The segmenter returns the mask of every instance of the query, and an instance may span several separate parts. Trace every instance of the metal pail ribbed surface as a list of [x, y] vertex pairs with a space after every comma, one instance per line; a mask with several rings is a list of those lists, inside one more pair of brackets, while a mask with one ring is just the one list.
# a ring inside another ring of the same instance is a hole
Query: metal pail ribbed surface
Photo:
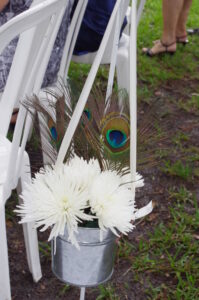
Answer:
[[56, 251], [54, 255], [54, 242], [52, 242], [52, 272], [62, 281], [69, 284], [80, 286], [80, 287], [95, 286], [105, 282], [110, 278], [113, 272], [113, 268], [116, 245], [116, 236], [109, 230], [103, 233], [103, 241], [100, 243], [100, 231], [96, 228], [87, 228], [79, 227], [77, 237], [80, 248], [80, 250], [76, 249], [68, 240], [67, 228], [63, 236], [58, 236], [56, 240]]

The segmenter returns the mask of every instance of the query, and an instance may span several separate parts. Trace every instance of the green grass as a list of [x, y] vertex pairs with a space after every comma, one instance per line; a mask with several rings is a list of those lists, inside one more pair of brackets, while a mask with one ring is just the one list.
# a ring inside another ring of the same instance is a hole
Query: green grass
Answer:
[[[139, 99], [145, 100], [149, 98], [153, 91], [157, 89], [159, 85], [163, 84], [167, 80], [186, 80], [187, 78], [196, 80], [199, 79], [198, 64], [199, 57], [198, 36], [189, 36], [190, 43], [186, 48], [181, 45], [178, 46], [177, 53], [173, 56], [165, 56], [149, 58], [141, 53], [141, 49], [144, 47], [152, 47], [152, 41], [159, 39], [161, 36], [162, 28], [161, 1], [147, 1], [144, 13], [138, 29], [138, 80], [148, 86], [142, 90], [142, 93], [138, 92]], [[198, 27], [198, 21], [199, 1], [194, 0], [192, 6], [188, 21], [188, 27]], [[197, 100], [194, 100], [198, 106]]]
[[182, 161], [179, 160], [174, 163], [172, 163], [169, 161], [165, 161], [165, 165], [162, 169], [164, 172], [172, 176], [176, 176], [188, 181], [192, 179], [192, 173], [193, 173], [192, 169], [190, 165], [186, 163], [185, 165]]
[[68, 285], [69, 284], [64, 284], [63, 288], [60, 289], [59, 293], [57, 298], [60, 299], [60, 297], [62, 297], [66, 294], [67, 294], [68, 291], [71, 290], [72, 286]]
[[[119, 262], [124, 259], [131, 264], [130, 271], [133, 280], [144, 286], [145, 299], [149, 299], [156, 300], [160, 299], [187, 300], [194, 300], [199, 299], [199, 235], [198, 230], [199, 218], [198, 203], [195, 194], [187, 186], [199, 177], [199, 170], [198, 166], [199, 158], [199, 148], [190, 141], [190, 132], [179, 131], [171, 133], [172, 149], [157, 150], [157, 155], [164, 164], [162, 171], [171, 181], [168, 198], [169, 207], [167, 212], [168, 216], [168, 222], [164, 221], [160, 222], [149, 232], [147, 238], [141, 238], [137, 246], [126, 239], [122, 239], [119, 244], [118, 255]], [[191, 114], [197, 116], [199, 111], [199, 103], [198, 88], [195, 90], [189, 86], [189, 81], [199, 81], [199, 70], [197, 61], [199, 61], [199, 36], [189, 36], [190, 43], [187, 47], [179, 46], [175, 55], [171, 57], [167, 56], [155, 57], [151, 58], [144, 56], [141, 52], [142, 47], [152, 47], [152, 41], [158, 39], [161, 35], [161, 25], [162, 21], [161, 8], [161, 1], [152, 1], [147, 2], [145, 11], [138, 30], [138, 100], [142, 102], [150, 104], [153, 99], [160, 96], [155, 91], [162, 91], [162, 87], [169, 85], [172, 81], [171, 95], [164, 97], [165, 103], [171, 103], [184, 113]], [[199, 27], [198, 19], [199, 2], [195, 0], [192, 6], [187, 27]], [[179, 87], [176, 95], [175, 93], [175, 82], [183, 87], [180, 91]], [[179, 186], [172, 182], [172, 178], [176, 180], [181, 180], [182, 184]], [[171, 153], [176, 156], [176, 160], [172, 163], [170, 159]], [[158, 220], [162, 219], [160, 214]]]
[[39, 244], [39, 248], [40, 254], [48, 260], [50, 261], [51, 259], [51, 248], [50, 243], [45, 242], [41, 242], [40, 240]]
[[[198, 254], [199, 256], [198, 240], [199, 236], [197, 234], [199, 218], [198, 206], [194, 195], [183, 186], [178, 190], [170, 192], [171, 198], [176, 201], [174, 207], [170, 208], [171, 220], [166, 226], [162, 223], [154, 229], [153, 233], [149, 234], [148, 239], [141, 239], [136, 252], [134, 248], [131, 253], [132, 248], [130, 244], [123, 239], [119, 248], [119, 252], [124, 258], [132, 261], [131, 271], [135, 281], [143, 282], [143, 276], [148, 276], [151, 274], [158, 276], [166, 283], [161, 283], [157, 286], [153, 286], [153, 283], [148, 282], [149, 288], [145, 291], [148, 296], [146, 299], [198, 299], [199, 295], [198, 285], [199, 283], [199, 274], [198, 269], [199, 265]], [[186, 203], [191, 204], [194, 208], [191, 214], [185, 211], [184, 206]], [[124, 249], [121, 253], [122, 243]], [[128, 243], [128, 248], [125, 247]]]
[[131, 253], [135, 247], [133, 244], [128, 241], [126, 241], [128, 240], [124, 238], [120, 240], [118, 244], [118, 259], [123, 258], [128, 259]]
[[199, 94], [193, 94], [190, 98], [190, 99], [183, 100], [179, 100], [178, 104], [179, 108], [183, 109], [186, 112], [192, 113], [198, 115], [199, 115]]
[[15, 222], [16, 214], [13, 210], [12, 207], [16, 208], [16, 206], [18, 203], [18, 197], [16, 191], [14, 191], [12, 192], [12, 196], [11, 198], [6, 204], [5, 210], [6, 218], [7, 221], [10, 221], [14, 223]]
[[97, 296], [96, 300], [117, 300], [121, 299], [116, 295], [114, 288], [109, 284], [106, 286], [100, 285], [99, 288], [100, 293], [98, 297]]
[[183, 185], [184, 186], [180, 186], [177, 190], [176, 187], [173, 188], [169, 190], [170, 198], [171, 199], [178, 199], [176, 200], [182, 204], [185, 203], [183, 204], [191, 203], [191, 204], [193, 203], [191, 199], [192, 199], [193, 195], [191, 191], [187, 190], [187, 188]]
[[[172, 198], [176, 200], [176, 203], [173, 208], [170, 208], [171, 220], [166, 226], [162, 223], [154, 229], [154, 232], [150, 234], [148, 240], [140, 240], [137, 251], [132, 259], [132, 271], [136, 273], [137, 277], [134, 277], [139, 281], [144, 274], [152, 274], [159, 275], [165, 283], [155, 287], [151, 283], [146, 293], [153, 296], [147, 299], [162, 299], [160, 296], [165, 294], [165, 288], [167, 297], [163, 299], [184, 299], [190, 300], [195, 299], [199, 299], [199, 292], [198, 288], [199, 282], [199, 258], [198, 228], [199, 220], [199, 213], [196, 199], [194, 195], [183, 187], [182, 186], [179, 190], [171, 193]], [[187, 202], [192, 204], [194, 208], [191, 213], [186, 212], [183, 205]]]

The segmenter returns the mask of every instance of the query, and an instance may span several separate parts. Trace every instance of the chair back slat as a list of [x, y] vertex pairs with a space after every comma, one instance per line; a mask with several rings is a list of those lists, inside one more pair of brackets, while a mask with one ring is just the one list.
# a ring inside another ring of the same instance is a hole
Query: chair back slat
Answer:
[[12, 19], [0, 28], [0, 53], [13, 38], [21, 34], [7, 81], [0, 103], [0, 120], [4, 119], [0, 128], [0, 134], [6, 135], [8, 130], [10, 119], [14, 105], [17, 101], [24, 93], [25, 87], [27, 86], [27, 82], [33, 67], [35, 59], [35, 54], [41, 46], [41, 38], [51, 34], [53, 27], [57, 21], [55, 17], [52, 22], [52, 16], [57, 14], [61, 8], [64, 13], [65, 6], [67, 0], [62, 0], [58, 1], [54, 0], [46, 0]]
[[137, 11], [137, 17], [136, 26], [138, 27], [142, 14], [146, 1], [147, 0], [140, 0], [139, 3], [139, 5]]
[[59, 78], [66, 78], [68, 74], [68, 71], [72, 56], [75, 45], [79, 31], [82, 21], [88, 2], [88, 0], [80, 0], [82, 1], [78, 1], [76, 8], [74, 12], [73, 18], [72, 18], [67, 37], [64, 48], [64, 53], [68, 53], [67, 57], [63, 55], [61, 62], [60, 67], [58, 74]]
[[135, 196], [136, 179], [137, 159], [137, 28], [136, 24], [137, 17], [136, 19], [137, 11], [137, 5], [136, 0], [132, 1], [131, 15], [131, 19], [130, 42], [129, 50], [130, 66], [129, 70], [130, 86], [129, 96], [130, 112], [130, 167], [132, 180], [132, 184], [131, 186], [133, 195]]
[[[34, 93], [38, 93], [41, 87], [44, 75], [57, 33], [61, 23], [66, 7], [68, 0], [46, 0], [40, 1], [36, 0], [36, 4], [28, 10], [12, 19], [4, 25], [0, 27], [0, 51], [2, 51], [9, 42], [15, 37], [20, 35], [10, 71], [0, 102], [0, 134], [6, 137], [8, 131], [10, 120], [14, 106], [17, 101], [23, 101], [26, 95], [30, 96]], [[26, 115], [26, 111], [20, 103], [20, 108], [13, 136], [7, 176], [7, 180], [12, 187], [17, 181], [17, 179], [20, 174], [20, 170], [21, 160], [24, 153], [25, 145], [28, 137], [30, 125], [30, 119], [25, 126]], [[19, 149], [22, 140], [22, 147]], [[22, 155], [18, 155], [20, 150]]]
[[[118, 10], [117, 14], [113, 28], [114, 30], [113, 35], [112, 50], [110, 60], [110, 67], [108, 79], [106, 96], [105, 101], [106, 105], [108, 101], [108, 99], [110, 99], [110, 95], [112, 94], [112, 90], [114, 81], [114, 77], [115, 73], [117, 56], [119, 41], [121, 21], [122, 16], [121, 15], [120, 10]], [[114, 28], [115, 26], [115, 30]]]

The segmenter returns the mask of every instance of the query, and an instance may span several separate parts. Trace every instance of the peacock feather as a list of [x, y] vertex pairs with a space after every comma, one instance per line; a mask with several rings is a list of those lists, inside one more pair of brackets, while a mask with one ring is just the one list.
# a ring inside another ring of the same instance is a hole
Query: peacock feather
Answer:
[[56, 123], [54, 122], [52, 118], [49, 118], [48, 122], [48, 126], [53, 140], [56, 141], [58, 141], [58, 135], [56, 127]]
[[[71, 95], [70, 86], [64, 84], [61, 82], [56, 88], [47, 90], [43, 93], [43, 97], [39, 98], [35, 94], [32, 98], [28, 98], [23, 104], [26, 108], [31, 114], [33, 118], [36, 129], [39, 123], [40, 136], [42, 137], [42, 151], [48, 156], [49, 160], [49, 164], [54, 163], [56, 160], [59, 149], [67, 127], [69, 123], [71, 117], [72, 111], [71, 102]], [[35, 118], [35, 111], [37, 115], [37, 118]]]
[[[83, 136], [86, 137], [88, 143], [94, 150], [98, 149], [98, 153], [103, 159], [109, 163], [109, 169], [111, 164], [112, 168], [116, 170], [122, 168], [127, 170], [129, 169], [130, 143], [130, 122], [129, 101], [128, 94], [123, 90], [113, 92], [106, 104], [104, 102], [105, 96], [99, 88], [95, 87], [88, 100], [83, 116], [84, 132]], [[161, 132], [156, 123], [158, 123], [158, 117], [156, 114], [156, 103], [153, 103], [149, 109], [145, 113], [144, 121], [140, 122], [138, 119], [137, 142], [137, 170], [140, 171], [144, 168], [154, 166], [159, 162], [156, 157], [157, 150], [166, 148], [169, 135], [163, 128]], [[89, 111], [91, 116], [89, 119], [87, 113]]]
[[[92, 157], [97, 158], [102, 169], [111, 169], [120, 172], [129, 172], [130, 134], [129, 100], [126, 91], [114, 91], [105, 105], [105, 96], [100, 88], [95, 86], [90, 95], [72, 142], [67, 158], [75, 153], [87, 160]], [[47, 90], [45, 98], [40, 100], [36, 97], [26, 102], [26, 107], [31, 111], [35, 109], [40, 120], [40, 130], [43, 138], [42, 149], [50, 159], [50, 163], [55, 162], [64, 135], [69, 123], [76, 104], [79, 97], [79, 92], [77, 87], [72, 83], [62, 84], [54, 90]], [[138, 163], [137, 168], [139, 172], [141, 168], [148, 166], [153, 166], [156, 162], [155, 154], [157, 149], [164, 146], [165, 136], [158, 133], [154, 121], [154, 113], [150, 110], [145, 116], [145, 122], [142, 122], [138, 129], [138, 142], [137, 146], [138, 158]], [[156, 140], [157, 148], [153, 147]], [[150, 144], [153, 145], [150, 149]]]

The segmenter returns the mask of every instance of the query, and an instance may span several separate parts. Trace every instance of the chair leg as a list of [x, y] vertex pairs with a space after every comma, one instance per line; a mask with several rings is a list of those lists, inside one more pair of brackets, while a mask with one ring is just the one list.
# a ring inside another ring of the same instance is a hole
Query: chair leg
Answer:
[[9, 271], [8, 252], [7, 244], [6, 231], [5, 212], [5, 208], [0, 194], [0, 299], [3, 300], [11, 300], [10, 280], [9, 275]]
[[[38, 244], [37, 231], [34, 227], [34, 223], [24, 223], [23, 225], [23, 229], [25, 244], [26, 250], [29, 269], [32, 274], [33, 278], [33, 279], [36, 283], [42, 277], [40, 261]], [[24, 168], [23, 169], [21, 177], [19, 181], [17, 189], [18, 195], [20, 195], [24, 188], [25, 183], [27, 183], [31, 181], [31, 174], [29, 160], [28, 156], [25, 156]], [[23, 200], [19, 196], [19, 203], [21, 204]]]

